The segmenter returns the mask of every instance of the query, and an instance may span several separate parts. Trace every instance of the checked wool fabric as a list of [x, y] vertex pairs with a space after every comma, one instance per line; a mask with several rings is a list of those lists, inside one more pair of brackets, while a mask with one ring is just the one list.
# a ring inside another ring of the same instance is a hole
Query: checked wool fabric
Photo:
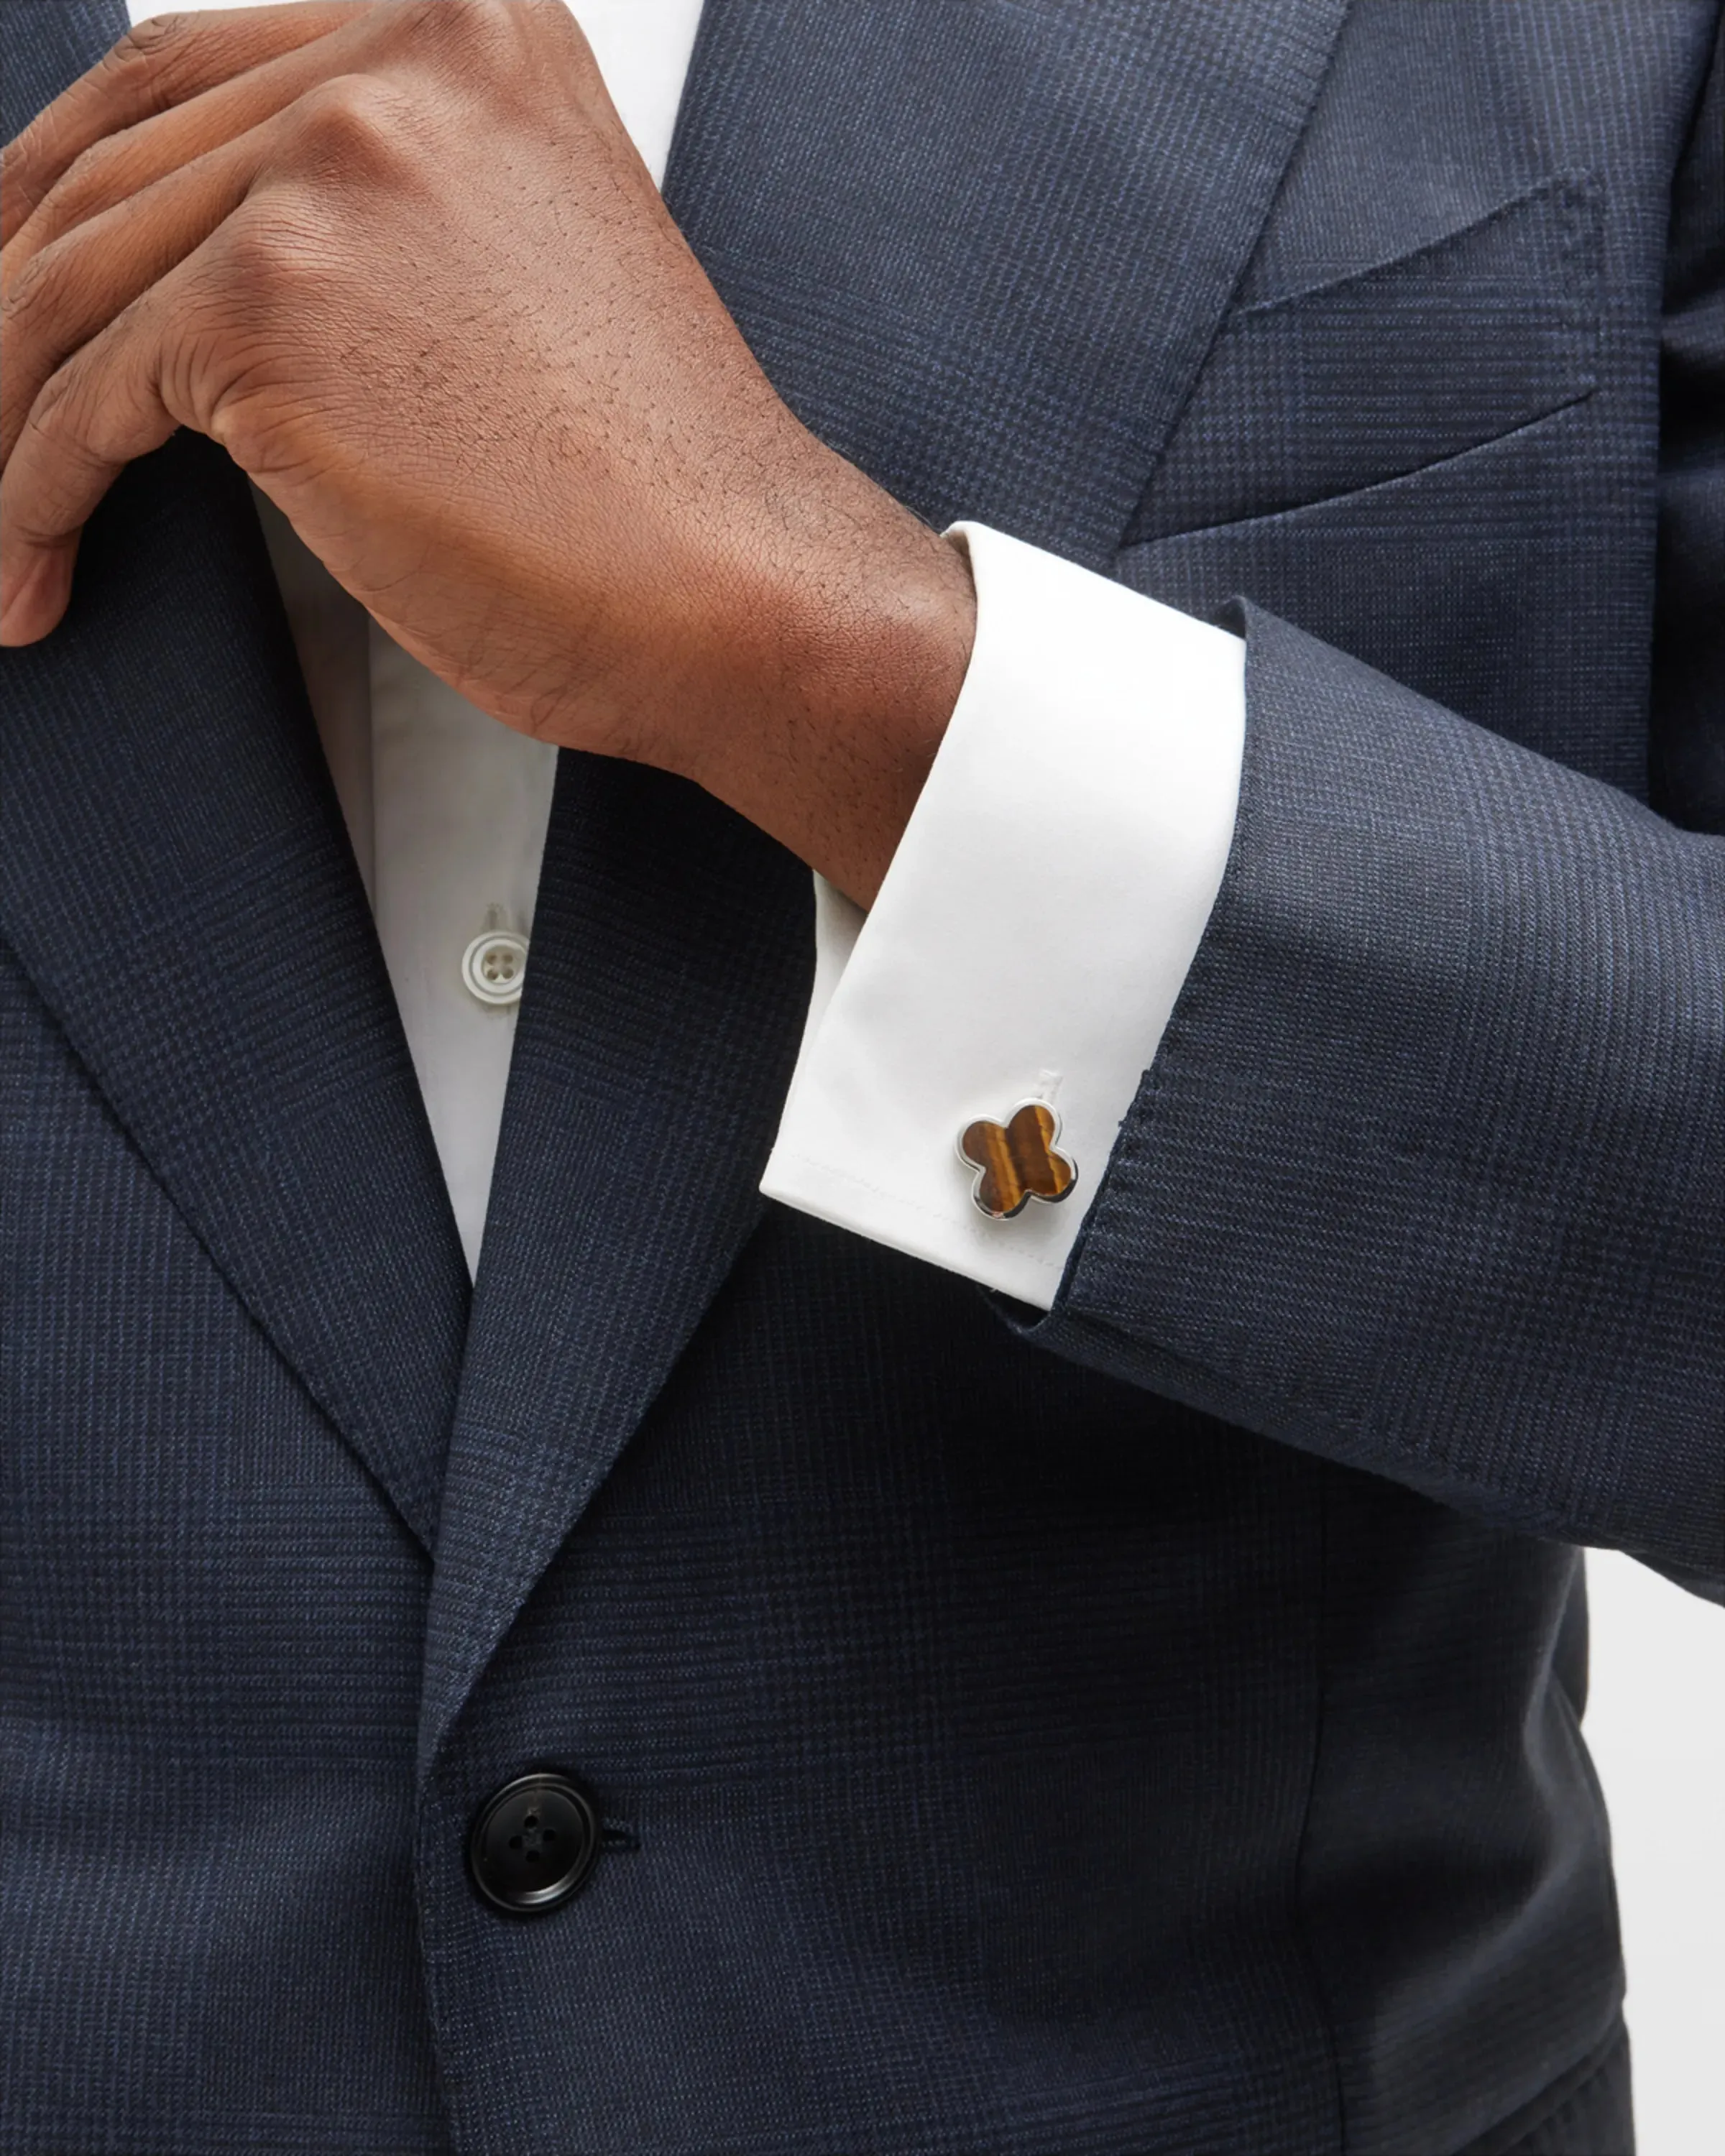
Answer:
[[[182, 438], [128, 473], [90, 528], [65, 627], [0, 671], [0, 2152], [116, 2156], [1624, 2156], [1633, 2138], [1608, 1831], [1579, 1729], [1587, 1676], [1579, 1542], [1625, 1548], [1706, 1594], [1725, 1594], [1725, 90], [1713, 0], [708, 0], [667, 176], [667, 200], [772, 378], [804, 422], [932, 522], [975, 516], [1245, 635], [1248, 744], [1234, 856], [1186, 991], [1107, 1162], [1055, 1308], [1043, 1318], [758, 1196], [808, 1001], [807, 870], [696, 789], [636, 766], [562, 759], [481, 1270], [470, 1291], [410, 1064], [244, 485], [208, 444]], [[475, 1892], [465, 1852], [495, 1793], [542, 1772], [593, 1791], [602, 1848], [578, 1897], [526, 1920]], [[116, 33], [117, 6], [12, 0], [2, 92], [8, 136]]]

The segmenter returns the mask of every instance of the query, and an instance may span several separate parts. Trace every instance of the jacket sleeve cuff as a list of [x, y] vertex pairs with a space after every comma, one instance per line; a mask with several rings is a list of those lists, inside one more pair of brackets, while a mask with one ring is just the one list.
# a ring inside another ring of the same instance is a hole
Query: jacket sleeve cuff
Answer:
[[[975, 649], [948, 728], [873, 908], [866, 916], [818, 880], [816, 981], [802, 1046], [762, 1188], [768, 1197], [1048, 1309], [1122, 1120], [1156, 1050], [1214, 906], [1233, 834], [1244, 735], [1244, 648], [1240, 640], [1020, 542], [968, 523], [952, 530], [968, 547], [978, 597]], [[957, 1140], [974, 1119], [999, 1121], [1026, 1101], [1046, 1101], [1059, 1116], [1058, 1147], [1078, 1171], [1069, 1196], [999, 1220], [983, 1217]]]

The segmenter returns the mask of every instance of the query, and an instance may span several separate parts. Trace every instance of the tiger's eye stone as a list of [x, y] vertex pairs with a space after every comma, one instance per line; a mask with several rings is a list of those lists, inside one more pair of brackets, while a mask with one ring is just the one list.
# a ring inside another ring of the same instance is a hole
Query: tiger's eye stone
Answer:
[[1005, 1124], [983, 1118], [970, 1123], [961, 1135], [958, 1149], [962, 1158], [979, 1171], [973, 1197], [979, 1209], [991, 1219], [1009, 1219], [1018, 1214], [1032, 1198], [1050, 1204], [1066, 1197], [1077, 1179], [1075, 1163], [1055, 1148], [1059, 1128], [1054, 1110], [1044, 1103], [1032, 1101], [1018, 1107]]

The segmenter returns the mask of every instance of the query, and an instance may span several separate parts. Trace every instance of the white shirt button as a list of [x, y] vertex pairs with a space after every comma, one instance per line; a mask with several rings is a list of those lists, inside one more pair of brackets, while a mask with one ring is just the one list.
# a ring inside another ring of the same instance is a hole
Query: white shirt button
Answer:
[[526, 938], [511, 932], [491, 929], [474, 938], [467, 947], [462, 959], [462, 978], [466, 988], [480, 1002], [495, 1007], [518, 1003], [522, 992], [528, 944]]

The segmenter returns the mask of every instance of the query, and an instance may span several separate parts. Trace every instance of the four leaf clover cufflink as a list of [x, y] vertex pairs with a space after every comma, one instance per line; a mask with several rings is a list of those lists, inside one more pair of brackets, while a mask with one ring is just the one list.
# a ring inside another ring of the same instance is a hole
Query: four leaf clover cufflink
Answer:
[[978, 1210], [991, 1219], [1010, 1219], [1020, 1212], [1032, 1198], [1051, 1204], [1066, 1197], [1076, 1182], [1076, 1168], [1070, 1159], [1055, 1149], [1060, 1130], [1055, 1111], [1044, 1102], [1032, 1101], [1019, 1106], [1004, 1125], [988, 1119], [976, 1120], [966, 1127], [957, 1142], [959, 1158], [978, 1172], [972, 1195]]

